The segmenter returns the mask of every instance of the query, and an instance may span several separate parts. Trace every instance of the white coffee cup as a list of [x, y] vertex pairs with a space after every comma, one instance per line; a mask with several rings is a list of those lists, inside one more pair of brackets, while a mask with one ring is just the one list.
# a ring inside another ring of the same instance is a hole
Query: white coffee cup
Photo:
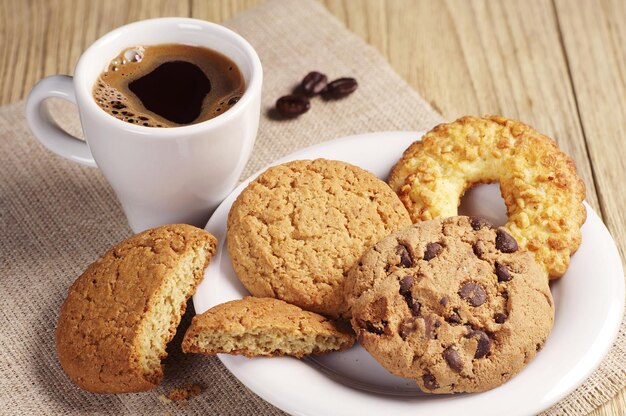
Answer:
[[[98, 167], [112, 186], [123, 208], [131, 228], [136, 232], [158, 225], [170, 223], [185, 223], [204, 226], [211, 213], [236, 185], [253, 148], [259, 122], [262, 79], [262, 67], [258, 56], [250, 44], [238, 34], [222, 26], [205, 21], [185, 18], [161, 18], [132, 23], [114, 30], [96, 41], [79, 59], [74, 76], [51, 76], [40, 81], [29, 94], [26, 105], [27, 119], [32, 132], [45, 147], [61, 156], [81, 164]], [[175, 43], [206, 47], [220, 52], [235, 62], [243, 75], [246, 85], [245, 92], [239, 101], [226, 112], [208, 121], [181, 127], [167, 128], [153, 128], [124, 122], [110, 115], [100, 108], [93, 98], [93, 87], [99, 76], [113, 58], [127, 47]], [[52, 97], [58, 97], [77, 104], [85, 141], [80, 140], [63, 131], [52, 119], [43, 101]]]

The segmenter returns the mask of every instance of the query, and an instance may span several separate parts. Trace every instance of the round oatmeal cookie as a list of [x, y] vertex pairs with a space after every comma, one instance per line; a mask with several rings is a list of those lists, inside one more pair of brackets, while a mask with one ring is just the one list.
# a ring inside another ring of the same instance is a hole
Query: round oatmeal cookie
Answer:
[[586, 217], [586, 211], [582, 202], [585, 196], [585, 185], [576, 172], [574, 161], [558, 149], [555, 142], [523, 123], [498, 116], [488, 116], [482, 118], [464, 117], [452, 123], [439, 125], [409, 147], [391, 171], [389, 182], [407, 208], [414, 222], [456, 216], [461, 196], [475, 184], [499, 182], [502, 195], [508, 211], [507, 228], [522, 247], [534, 253], [537, 261], [544, 267], [550, 278], [558, 278], [566, 272], [571, 256], [581, 244], [580, 228]]
[[228, 249], [235, 273], [253, 296], [278, 298], [307, 310], [331, 316], [338, 316], [343, 309], [343, 284], [346, 272], [363, 251], [391, 232], [411, 224], [408, 213], [396, 195], [387, 184], [361, 168], [339, 161], [319, 159], [295, 161], [270, 168], [249, 184], [233, 204], [227, 220], [227, 237]]
[[350, 271], [346, 287], [352, 311], [352, 324], [363, 347], [390, 372], [399, 376], [414, 379], [423, 391], [435, 393], [479, 392], [493, 388], [509, 380], [531, 361], [544, 344], [552, 328], [554, 316], [553, 301], [545, 275], [531, 253], [519, 249], [515, 240], [504, 228], [495, 228], [480, 218], [455, 217], [423, 222], [390, 235], [368, 250]]

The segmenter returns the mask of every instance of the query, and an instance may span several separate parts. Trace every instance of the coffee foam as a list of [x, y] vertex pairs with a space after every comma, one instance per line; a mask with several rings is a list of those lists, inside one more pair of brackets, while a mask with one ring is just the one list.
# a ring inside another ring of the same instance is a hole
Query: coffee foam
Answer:
[[[219, 70], [211, 66], [210, 58], [217, 56], [229, 65], [222, 69], [222, 74], [227, 71], [228, 86], [219, 90], [210, 92], [213, 96], [207, 95], [203, 104], [201, 114], [192, 124], [208, 120], [220, 115], [236, 104], [243, 93], [245, 86], [242, 75], [234, 63], [228, 58], [214, 51], [204, 48], [174, 44], [165, 44], [142, 47], [135, 47], [126, 49], [110, 62], [109, 66], [100, 76], [93, 89], [93, 96], [99, 106], [110, 115], [120, 120], [133, 124], [149, 127], [178, 127], [182, 125], [162, 117], [146, 109], [141, 102], [127, 87], [130, 82], [147, 74], [163, 63], [175, 60], [186, 60], [196, 65], [204, 71], [212, 82], [213, 86], [221, 86], [214, 80], [220, 76]], [[172, 56], [172, 50], [178, 53]]]
[[94, 97], [96, 101], [101, 108], [112, 116], [118, 119], [130, 123], [150, 127], [164, 127], [161, 121], [157, 119], [147, 112], [141, 112], [136, 109], [130, 110], [128, 100], [119, 90], [107, 84], [101, 80], [99, 80], [94, 90]]

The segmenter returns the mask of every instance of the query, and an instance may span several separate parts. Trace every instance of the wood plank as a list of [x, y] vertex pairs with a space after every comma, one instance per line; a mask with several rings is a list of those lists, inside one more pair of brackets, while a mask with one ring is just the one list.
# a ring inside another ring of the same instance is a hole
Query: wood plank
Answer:
[[[452, 0], [443, 2], [400, 0], [385, 3], [384, 9], [375, 1], [361, 1], [357, 8], [354, 1], [326, 0], [325, 4], [351, 29], [367, 40], [382, 38], [382, 31], [387, 29], [389, 42], [372, 42], [388, 59], [397, 72], [423, 95], [446, 118], [451, 120], [466, 114], [500, 114], [525, 121], [540, 131], [556, 139], [560, 147], [576, 161], [577, 167], [587, 186], [587, 201], [598, 211], [594, 180], [580, 123], [555, 15], [551, 3], [542, 0], [497, 2]], [[376, 26], [368, 23], [366, 16], [386, 14], [387, 24]]]
[[18, 0], [2, 0], [0, 4], [0, 49], [0, 105], [9, 104], [25, 97], [36, 82], [44, 76], [59, 74], [72, 74], [77, 61], [84, 50], [99, 37], [118, 26], [134, 21], [153, 17], [177, 15], [182, 16], [189, 16], [189, 3], [167, 0], [130, 2], [123, 0], [111, 0], [104, 2], [88, 2], [81, 0], [68, 0], [47, 2], [43, 0], [29, 2]]
[[263, 2], [263, 0], [242, 0], [220, 1], [192, 0], [190, 2], [190, 17], [207, 20], [219, 23], [232, 17], [238, 13], [253, 7]]
[[590, 159], [594, 167], [599, 198], [603, 209], [605, 222], [618, 243], [622, 257], [626, 259], [626, 192], [621, 191], [626, 181], [626, 51], [626, 28], [623, 24], [626, 20], [626, 8], [621, 0], [603, 0], [595, 3], [583, 2], [577, 7], [572, 7], [568, 1], [557, 0], [555, 5], [563, 33], [563, 39], [580, 111], [580, 115], [588, 146]]
[[[592, 3], [582, 2], [573, 8], [569, 1], [555, 0], [555, 9], [562, 32], [563, 42], [576, 95], [582, 126], [587, 142], [589, 155], [594, 171], [599, 200], [603, 211], [603, 218], [618, 246], [623, 264], [626, 257], [626, 193], [621, 191], [626, 180], [626, 141], [626, 48], [626, 29], [623, 24], [626, 19], [626, 8], [621, 0], [604, 0]], [[626, 389], [622, 389], [619, 395], [593, 412], [593, 416], [623, 415], [626, 406]]]

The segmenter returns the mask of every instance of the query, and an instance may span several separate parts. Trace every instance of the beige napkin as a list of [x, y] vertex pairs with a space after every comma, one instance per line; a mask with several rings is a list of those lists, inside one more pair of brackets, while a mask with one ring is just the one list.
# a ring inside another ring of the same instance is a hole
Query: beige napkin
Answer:
[[[224, 368], [218, 359], [180, 353], [181, 330], [171, 345], [164, 384], [151, 392], [122, 395], [96, 395], [81, 390], [70, 383], [57, 362], [54, 343], [54, 330], [59, 309], [69, 286], [85, 267], [116, 242], [130, 235], [129, 228], [110, 188], [98, 170], [78, 166], [51, 154], [35, 141], [27, 127], [22, 103], [0, 109], [0, 274], [2, 293], [0, 328], [0, 413], [19, 414], [146, 414], [269, 415], [283, 413], [249, 391]], [[248, 39], [259, 52], [265, 72], [262, 118], [254, 154], [243, 175], [248, 175], [281, 156], [308, 145], [354, 133], [389, 130], [426, 130], [442, 120], [389, 66], [374, 49], [348, 31], [314, 1], [271, 1], [239, 16], [226, 24]], [[330, 77], [353, 76], [359, 80], [359, 90], [349, 98], [336, 102], [324, 102], [316, 98], [309, 113], [295, 120], [274, 121], [266, 114], [278, 97], [289, 92], [304, 74], [314, 69], [326, 72]], [[584, 414], [606, 401], [626, 384], [624, 373], [626, 338], [623, 325], [619, 339], [598, 371], [578, 390], [546, 413], [551, 415]], [[187, 383], [200, 383], [205, 389], [202, 394], [183, 403], [167, 403], [162, 395]], [[79, 131], [75, 111], [64, 108], [59, 115], [71, 131]]]

